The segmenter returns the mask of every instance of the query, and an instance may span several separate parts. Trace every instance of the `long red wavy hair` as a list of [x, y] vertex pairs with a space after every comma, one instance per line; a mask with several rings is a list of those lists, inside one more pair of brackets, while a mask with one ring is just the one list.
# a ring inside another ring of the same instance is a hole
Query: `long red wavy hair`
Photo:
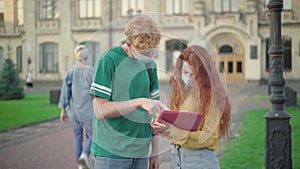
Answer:
[[[171, 109], [179, 110], [181, 105], [185, 99], [187, 94], [187, 90], [192, 90], [191, 92], [195, 101], [196, 105], [194, 105], [196, 111], [202, 112], [207, 115], [210, 111], [211, 106], [215, 105], [219, 109], [222, 114], [220, 119], [219, 128], [220, 129], [219, 136], [225, 138], [227, 138], [229, 134], [229, 126], [231, 106], [230, 105], [225, 88], [220, 80], [219, 73], [215, 65], [215, 63], [205, 48], [196, 45], [192, 45], [183, 51], [177, 59], [173, 74], [169, 82], [172, 87], [171, 104]], [[190, 85], [189, 89], [186, 88], [184, 83], [181, 78], [182, 73], [181, 71], [184, 61], [191, 65], [194, 75]]]

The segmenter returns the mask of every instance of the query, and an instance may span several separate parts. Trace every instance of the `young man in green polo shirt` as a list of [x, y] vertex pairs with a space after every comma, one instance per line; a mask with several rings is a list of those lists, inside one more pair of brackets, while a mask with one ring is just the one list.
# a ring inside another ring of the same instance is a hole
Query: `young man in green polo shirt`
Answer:
[[159, 162], [158, 155], [152, 156], [149, 155], [149, 149], [152, 136], [152, 132], [150, 124], [155, 118], [155, 114], [166, 107], [158, 101], [160, 97], [159, 93], [156, 63], [151, 59], [153, 56], [153, 50], [159, 43], [161, 36], [155, 21], [146, 15], [139, 15], [130, 20], [125, 29], [125, 34], [128, 41], [124, 44], [111, 49], [104, 53], [99, 59], [96, 64], [94, 77], [90, 93], [94, 95], [93, 104], [94, 108], [93, 127], [93, 141], [91, 151], [93, 155], [94, 169], [131, 169], [158, 168]]

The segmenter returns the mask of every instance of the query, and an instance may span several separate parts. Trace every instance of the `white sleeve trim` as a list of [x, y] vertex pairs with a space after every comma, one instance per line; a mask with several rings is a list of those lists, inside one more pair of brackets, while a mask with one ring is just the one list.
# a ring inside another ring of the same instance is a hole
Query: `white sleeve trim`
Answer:
[[111, 96], [111, 89], [101, 85], [97, 84], [93, 82], [91, 86], [91, 89], [105, 94]]
[[160, 96], [160, 94], [159, 90], [155, 89], [157, 90], [153, 90], [150, 94], [151, 99], [152, 98], [156, 98]]

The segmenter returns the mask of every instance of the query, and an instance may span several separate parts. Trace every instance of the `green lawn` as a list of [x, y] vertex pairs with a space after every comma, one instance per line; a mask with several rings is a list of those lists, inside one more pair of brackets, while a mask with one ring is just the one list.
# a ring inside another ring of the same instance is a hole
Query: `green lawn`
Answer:
[[[265, 129], [266, 121], [264, 115], [270, 110], [266, 109], [258, 109], [246, 112], [243, 118], [239, 131], [240, 136], [236, 138], [232, 138], [223, 155], [220, 159], [220, 164], [222, 169], [264, 169], [265, 153]], [[300, 126], [299, 122], [300, 116], [299, 96], [298, 99], [298, 107], [290, 107], [286, 108], [286, 112], [287, 112], [293, 117], [289, 120], [292, 128], [292, 152], [293, 168], [300, 168], [300, 146], [296, 144], [300, 142]]]
[[2, 130], [6, 130], [8, 129], [33, 123], [33, 122], [37, 122], [56, 117], [59, 117], [60, 113], [60, 111], [57, 105], [55, 104], [50, 104], [49, 93], [45, 94], [26, 94], [25, 98], [22, 100], [20, 100], [0, 101], [0, 131]]

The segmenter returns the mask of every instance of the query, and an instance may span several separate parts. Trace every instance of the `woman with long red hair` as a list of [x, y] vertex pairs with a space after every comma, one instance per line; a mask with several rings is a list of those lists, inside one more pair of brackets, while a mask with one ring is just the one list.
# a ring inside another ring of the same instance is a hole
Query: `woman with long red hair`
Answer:
[[212, 58], [205, 48], [195, 45], [193, 45], [184, 50], [177, 59], [173, 74], [169, 82], [172, 88], [171, 101], [170, 109], [179, 111], [200, 112], [204, 114], [197, 131], [188, 131], [177, 128], [168, 123], [155, 121], [152, 125], [154, 129], [163, 135], [171, 139], [171, 142], [174, 146], [171, 157], [171, 168], [196, 169], [207, 169], [209, 168], [216, 169], [220, 168], [215, 151], [218, 146], [219, 138], [228, 138], [229, 133], [230, 107], [225, 88], [220, 78], [219, 73]]

